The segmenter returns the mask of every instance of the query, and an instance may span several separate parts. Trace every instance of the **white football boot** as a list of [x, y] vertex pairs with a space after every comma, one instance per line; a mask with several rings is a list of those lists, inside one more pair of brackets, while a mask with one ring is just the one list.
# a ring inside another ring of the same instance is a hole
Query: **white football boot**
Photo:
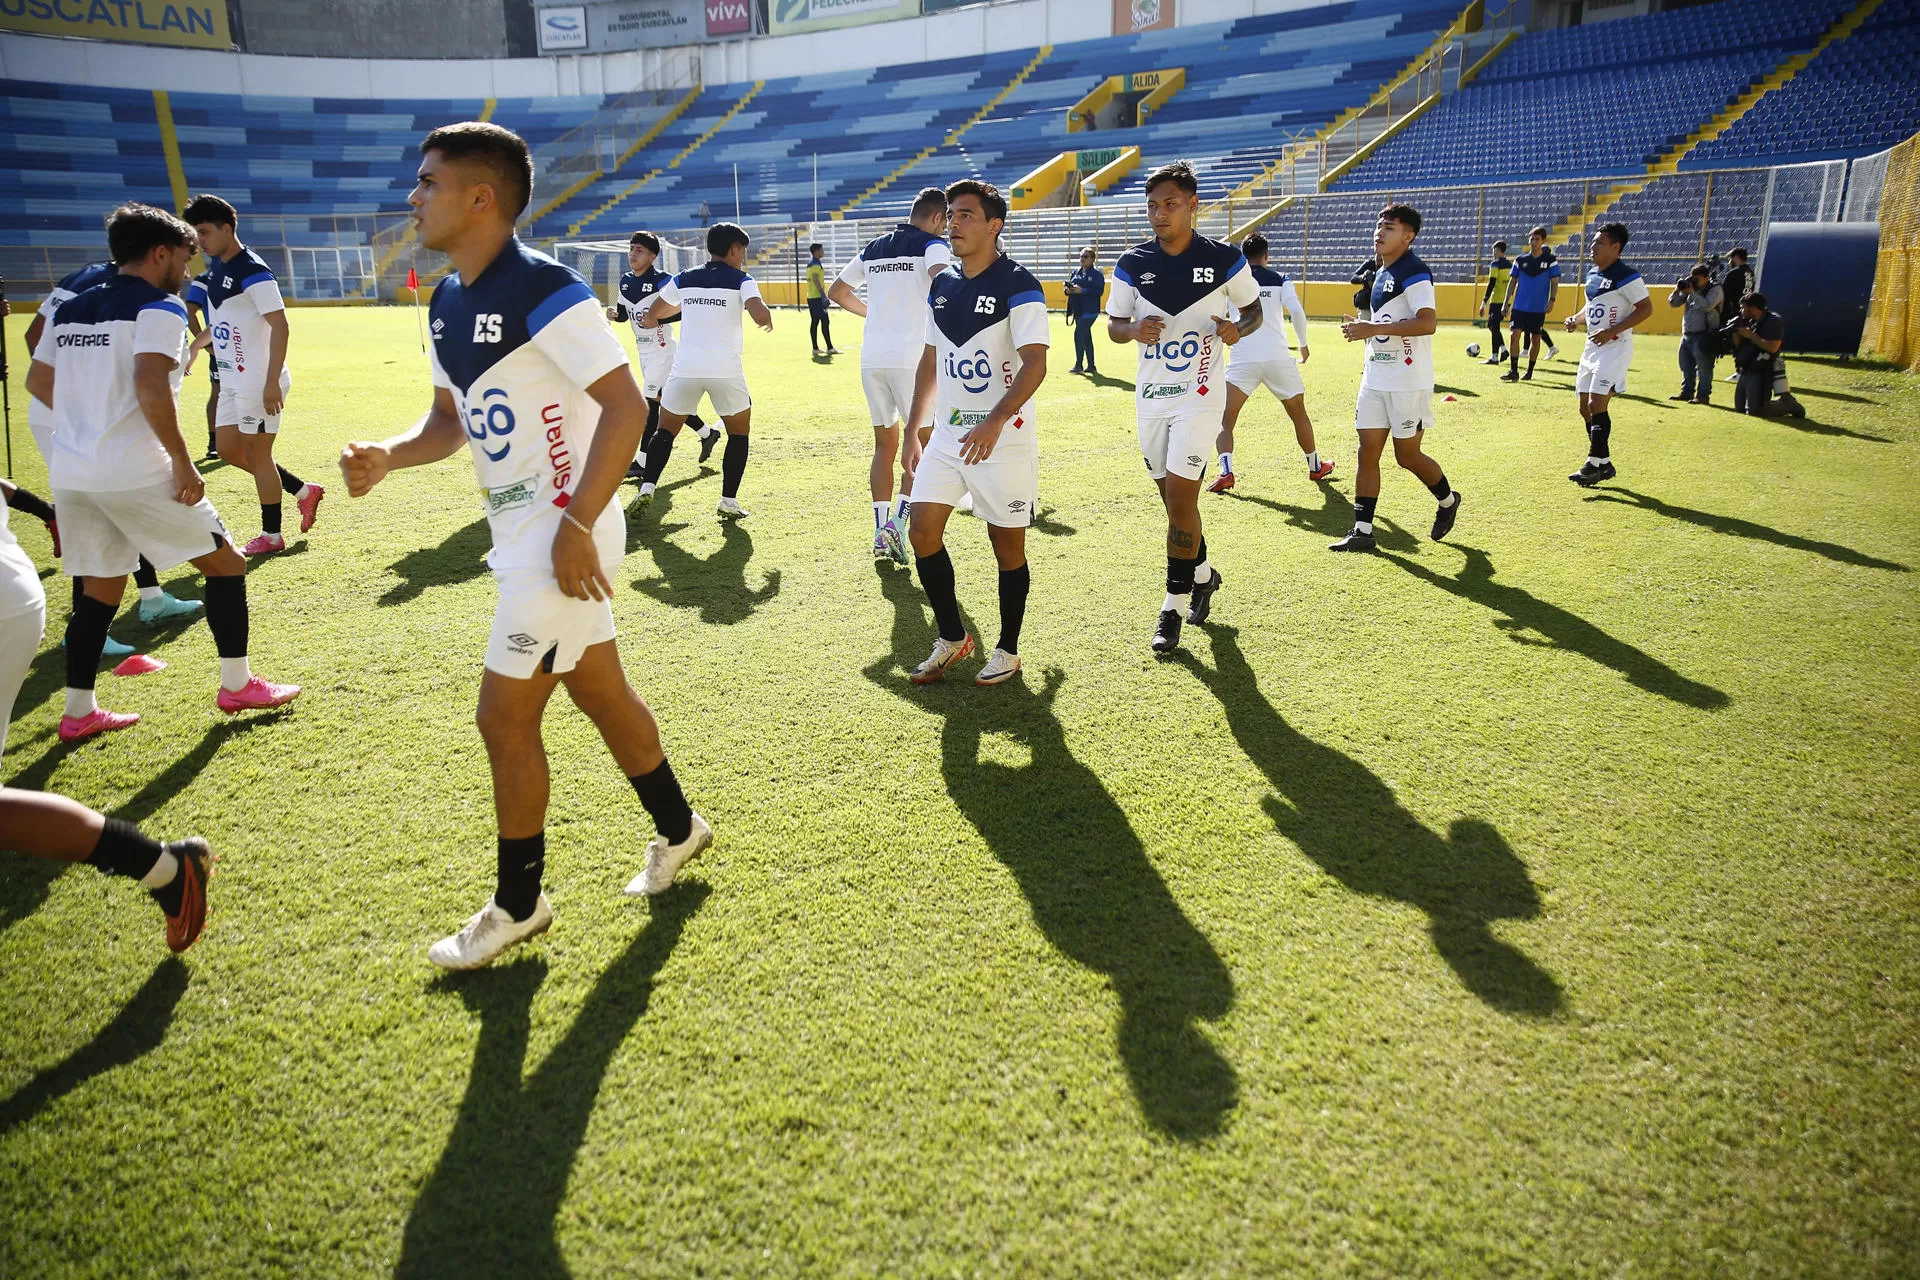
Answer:
[[910, 679], [915, 684], [929, 684], [940, 680], [952, 665], [974, 652], [974, 640], [968, 635], [955, 642], [936, 636], [933, 649], [929, 657], [911, 672]]
[[543, 893], [538, 896], [533, 913], [524, 921], [516, 922], [491, 900], [467, 922], [459, 932], [437, 942], [429, 949], [428, 958], [435, 964], [448, 970], [472, 970], [487, 966], [508, 949], [546, 931], [552, 923], [553, 915], [548, 899]]
[[1010, 679], [1020, 671], [1022, 664], [1019, 656], [996, 648], [976, 676], [975, 684], [983, 686], [997, 685]]
[[653, 896], [664, 892], [672, 886], [679, 870], [713, 844], [713, 832], [707, 821], [695, 811], [688, 836], [677, 844], [670, 844], [658, 834], [648, 844], [643, 870], [626, 887], [624, 892], [629, 896]]

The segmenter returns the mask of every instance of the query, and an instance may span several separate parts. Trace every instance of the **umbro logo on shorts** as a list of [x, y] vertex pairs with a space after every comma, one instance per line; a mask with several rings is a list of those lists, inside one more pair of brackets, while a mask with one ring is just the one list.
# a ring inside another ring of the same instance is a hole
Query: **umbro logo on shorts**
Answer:
[[1025, 509], [1027, 504], [1022, 500], [1016, 499], [1008, 504], [1008, 510], [1013, 511], [1021, 511]]
[[1192, 465], [1198, 466], [1203, 464], [1203, 460], [1200, 456], [1194, 455], [1189, 455], [1188, 462]]
[[535, 638], [524, 633], [514, 633], [507, 637], [513, 652], [525, 655], [531, 655], [537, 642]]

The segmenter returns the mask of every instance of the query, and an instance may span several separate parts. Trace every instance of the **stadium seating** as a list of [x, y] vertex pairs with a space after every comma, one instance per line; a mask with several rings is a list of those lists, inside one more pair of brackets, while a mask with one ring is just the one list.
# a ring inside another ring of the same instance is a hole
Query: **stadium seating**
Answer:
[[1336, 185], [1353, 191], [1400, 183], [1464, 183], [1577, 176], [1636, 175], [1778, 64], [1813, 47], [1828, 28], [1853, 7], [1854, 0], [1728, 0], [1719, 4], [1524, 35], [1494, 60], [1478, 78], [1383, 145]]
[[1829, 47], [1788, 83], [1766, 97], [1724, 134], [1699, 146], [1681, 165], [1683, 170], [1849, 157], [1882, 150], [1920, 132], [1920, 0], [1884, 0], [1857, 32]]
[[170, 186], [153, 95], [150, 91], [0, 81], [0, 245], [103, 245], [102, 216], [105, 210], [128, 199], [171, 205]]

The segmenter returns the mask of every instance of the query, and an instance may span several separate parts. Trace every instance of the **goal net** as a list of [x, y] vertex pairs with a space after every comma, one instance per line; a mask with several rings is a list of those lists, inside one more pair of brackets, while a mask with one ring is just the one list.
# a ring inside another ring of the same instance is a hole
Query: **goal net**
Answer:
[[[621, 240], [562, 242], [555, 245], [554, 256], [581, 275], [605, 304], [612, 305], [616, 297], [619, 279], [628, 269], [629, 241]], [[685, 238], [685, 243], [677, 243], [670, 235], [662, 235], [657, 267], [669, 274], [677, 274], [705, 260], [705, 251], [690, 237]]]

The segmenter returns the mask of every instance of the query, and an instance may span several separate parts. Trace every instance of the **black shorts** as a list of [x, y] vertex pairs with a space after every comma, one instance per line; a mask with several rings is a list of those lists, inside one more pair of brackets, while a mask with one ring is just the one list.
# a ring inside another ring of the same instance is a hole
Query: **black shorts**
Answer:
[[1490, 303], [1487, 307], [1487, 313], [1490, 326], [1498, 327], [1502, 320], [1505, 309], [1504, 303]]
[[1515, 332], [1545, 334], [1546, 311], [1527, 311], [1515, 309], [1511, 314], [1512, 327]]
[[823, 297], [811, 297], [807, 300], [811, 315], [816, 318], [824, 319], [828, 317], [827, 300]]

